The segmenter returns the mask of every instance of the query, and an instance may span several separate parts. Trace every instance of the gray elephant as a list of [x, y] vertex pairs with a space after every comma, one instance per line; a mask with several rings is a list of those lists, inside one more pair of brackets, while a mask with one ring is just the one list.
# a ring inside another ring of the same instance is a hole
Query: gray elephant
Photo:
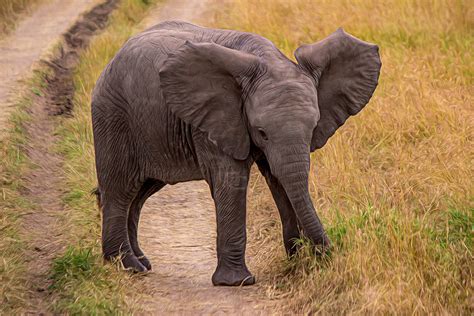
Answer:
[[215, 203], [217, 223], [217, 267], [212, 277], [213, 285], [250, 285], [256, 281], [245, 265], [246, 233], [246, 194], [251, 166], [255, 163], [266, 179], [279, 211], [282, 223], [284, 245], [289, 256], [295, 252], [294, 240], [303, 234], [320, 250], [325, 251], [330, 242], [316, 213], [309, 194], [308, 179], [311, 152], [322, 147], [349, 116], [357, 114], [369, 101], [377, 85], [381, 64], [377, 46], [360, 40], [339, 29], [322, 41], [298, 48], [295, 53], [297, 64], [290, 60], [268, 40], [255, 34], [236, 31], [206, 28], [183, 22], [169, 21], [157, 25], [131, 38], [121, 49], [102, 73], [93, 92], [92, 115], [98, 184], [98, 197], [103, 216], [102, 231], [103, 256], [108, 259], [119, 256], [125, 268], [141, 273], [152, 268], [139, 246], [137, 233], [140, 211], [146, 199], [167, 184], [204, 179], [208, 183]]

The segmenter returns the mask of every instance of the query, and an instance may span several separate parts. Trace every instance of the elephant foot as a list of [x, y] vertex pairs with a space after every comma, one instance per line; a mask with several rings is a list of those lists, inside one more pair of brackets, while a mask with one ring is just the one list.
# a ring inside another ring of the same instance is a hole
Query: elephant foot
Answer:
[[142, 255], [137, 257], [140, 263], [149, 271], [153, 270], [152, 269], [151, 263], [150, 262], [146, 256], [144, 255]]
[[324, 235], [315, 245], [315, 254], [318, 255], [326, 255], [330, 253], [332, 247], [330, 239], [326, 236], [328, 235]]
[[145, 273], [149, 270], [135, 255], [131, 255], [127, 254], [129, 255], [124, 255], [121, 260], [121, 263], [124, 270], [130, 271], [134, 273]]
[[242, 286], [251, 285], [255, 284], [255, 277], [249, 272], [247, 268], [233, 269], [218, 266], [212, 277], [212, 282], [214, 286]]

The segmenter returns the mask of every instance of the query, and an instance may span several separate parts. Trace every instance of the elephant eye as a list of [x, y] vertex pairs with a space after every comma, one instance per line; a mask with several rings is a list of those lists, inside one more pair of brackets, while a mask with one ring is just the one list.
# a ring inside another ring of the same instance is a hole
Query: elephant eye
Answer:
[[262, 128], [258, 128], [258, 131], [263, 140], [266, 140], [264, 141], [268, 140], [268, 138], [265, 132]]

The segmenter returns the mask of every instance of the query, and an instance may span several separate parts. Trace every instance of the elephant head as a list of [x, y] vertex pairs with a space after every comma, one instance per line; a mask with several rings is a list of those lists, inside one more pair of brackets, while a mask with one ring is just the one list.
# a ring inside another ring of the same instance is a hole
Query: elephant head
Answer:
[[308, 190], [308, 176], [310, 165], [310, 152], [322, 147], [349, 116], [357, 114], [369, 101], [377, 85], [381, 64], [377, 46], [360, 40], [340, 29], [318, 43], [300, 46], [295, 53], [297, 64], [287, 59], [274, 47], [265, 42], [265, 47], [254, 47], [256, 43], [242, 44], [236, 49], [213, 43], [186, 43], [169, 57], [160, 71], [160, 82], [165, 99], [172, 112], [187, 123], [207, 133], [209, 139], [225, 153], [239, 160], [247, 159], [253, 144], [264, 154], [272, 173], [282, 185], [295, 212], [300, 226], [314, 244], [324, 245], [329, 242], [314, 209]]

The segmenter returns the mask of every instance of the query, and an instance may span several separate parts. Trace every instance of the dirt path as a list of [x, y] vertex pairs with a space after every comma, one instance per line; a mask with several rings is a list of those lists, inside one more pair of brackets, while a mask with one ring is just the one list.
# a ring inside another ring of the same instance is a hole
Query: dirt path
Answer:
[[[258, 285], [238, 288], [232, 287], [214, 287], [210, 281], [217, 262], [215, 249], [216, 227], [214, 205], [207, 185], [204, 181], [182, 183], [166, 187], [148, 200], [144, 207], [140, 227], [140, 240], [145, 253], [151, 261], [154, 271], [144, 278], [144, 283], [148, 296], [144, 301], [147, 310], [153, 313], [204, 314], [270, 314], [271, 304], [263, 296]], [[157, 7], [144, 22], [144, 28], [168, 19], [175, 19], [188, 21], [205, 25], [204, 19], [206, 8], [206, 1], [195, 0], [191, 1], [168, 1], [166, 5]]]
[[[105, 26], [108, 16], [115, 7], [117, 0], [103, 1], [93, 7], [95, 1], [66, 1], [63, 9], [68, 8], [64, 13], [69, 15], [69, 21], [64, 21], [62, 17], [58, 19], [41, 9], [41, 18], [37, 21], [38, 25], [32, 25], [33, 21], [27, 21], [29, 35], [19, 32], [26, 29], [25, 23], [17, 30], [18, 38], [10, 38], [10, 47], [27, 49], [23, 42], [28, 40], [34, 42], [43, 41], [31, 37], [30, 28], [38, 29], [45, 25], [51, 32], [44, 35], [52, 42], [58, 41], [60, 37], [51, 37], [58, 32], [55, 28], [61, 26], [68, 27], [72, 21], [71, 27], [59, 31], [65, 34], [60, 52], [47, 60], [51, 70], [45, 79], [43, 93], [33, 98], [32, 105], [28, 108], [31, 118], [25, 126], [28, 141], [26, 147], [27, 154], [33, 167], [24, 177], [25, 187], [22, 194], [34, 207], [22, 217], [21, 233], [28, 242], [29, 246], [25, 254], [27, 270], [26, 276], [28, 291], [28, 300], [23, 314], [47, 314], [51, 300], [48, 289], [50, 282], [49, 276], [52, 260], [63, 249], [65, 242], [59, 222], [63, 215], [62, 192], [62, 158], [55, 152], [56, 138], [54, 131], [58, 123], [53, 116], [68, 113], [71, 108], [71, 102], [74, 92], [72, 77], [73, 71], [79, 60], [79, 51], [87, 46], [90, 38], [99, 30]], [[12, 77], [22, 75], [40, 54], [40, 48], [45, 46], [32, 42], [30, 53], [25, 53], [25, 60], [17, 59], [12, 49], [5, 56], [10, 57]], [[3, 87], [8, 85], [3, 72], [0, 78]], [[78, 20], [79, 10], [90, 9]], [[56, 22], [47, 21], [47, 16]], [[1, 64], [5, 62], [2, 54]], [[5, 42], [3, 47], [9, 46]], [[0, 113], [6, 112], [0, 109]]]
[[150, 296], [145, 301], [147, 311], [154, 312], [189, 314], [261, 314], [270, 307], [270, 303], [262, 299], [258, 286], [236, 288], [232, 287], [214, 287], [211, 283], [211, 276], [216, 266], [215, 237], [215, 222], [214, 207], [207, 184], [203, 182], [188, 182], [166, 187], [147, 201], [143, 213], [140, 235], [144, 251], [151, 260], [154, 271], [144, 278], [145, 289]]
[[25, 258], [27, 270], [28, 299], [25, 314], [47, 313], [48, 309], [48, 293], [47, 289], [50, 284], [48, 279], [51, 263], [55, 255], [61, 251], [64, 243], [61, 239], [61, 231], [58, 227], [60, 215], [63, 209], [61, 199], [63, 193], [59, 188], [61, 187], [62, 175], [57, 171], [61, 169], [62, 160], [54, 151], [54, 144], [57, 139], [53, 135], [55, 125], [52, 118], [48, 115], [46, 99], [36, 98], [29, 110], [34, 119], [26, 127], [26, 131], [29, 136], [29, 144], [27, 148], [27, 153], [31, 162], [35, 167], [25, 178], [25, 190], [23, 194], [34, 207], [30, 212], [23, 217], [21, 231], [23, 236], [29, 243]]
[[11, 110], [10, 98], [14, 93], [18, 85], [19, 80], [29, 75], [32, 65], [37, 61], [56, 43], [59, 38], [74, 22], [81, 13], [86, 11], [92, 7], [99, 0], [50, 0], [42, 4], [30, 15], [26, 17], [20, 22], [15, 30], [5, 38], [0, 41], [0, 138], [6, 127], [7, 119]]

